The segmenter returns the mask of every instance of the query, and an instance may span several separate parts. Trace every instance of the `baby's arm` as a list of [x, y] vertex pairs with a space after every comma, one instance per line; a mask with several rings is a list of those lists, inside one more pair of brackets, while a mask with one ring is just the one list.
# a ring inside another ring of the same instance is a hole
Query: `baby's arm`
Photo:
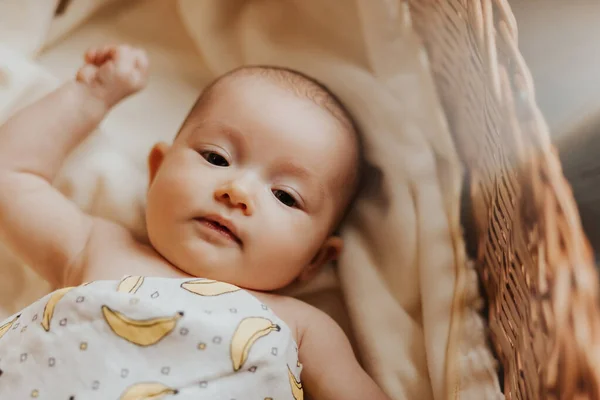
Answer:
[[97, 50], [91, 50], [85, 55], [86, 63], [78, 72], [76, 81], [70, 81], [38, 101], [18, 112], [0, 128], [0, 239], [24, 261], [33, 267], [45, 278], [55, 285], [61, 285], [79, 262], [94, 226], [94, 220], [82, 212], [50, 185], [67, 155], [96, 127], [110, 109], [122, 99], [139, 90], [145, 85], [147, 72], [147, 59], [143, 52], [126, 47], [109, 46]]
[[299, 347], [300, 360], [304, 367], [301, 376], [301, 380], [310, 399], [319, 400], [342, 400], [355, 399], [390, 400], [366, 373], [358, 363], [348, 339], [340, 327], [327, 315], [314, 309], [304, 319], [307, 323]]

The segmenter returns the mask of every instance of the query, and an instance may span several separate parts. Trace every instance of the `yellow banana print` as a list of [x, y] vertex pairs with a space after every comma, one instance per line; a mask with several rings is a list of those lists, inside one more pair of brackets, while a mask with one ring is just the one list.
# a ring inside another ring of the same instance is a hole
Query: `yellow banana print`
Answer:
[[43, 318], [41, 324], [45, 331], [50, 331], [50, 325], [54, 312], [54, 310], [57, 304], [73, 287], [65, 287], [67, 288], [60, 289], [54, 292], [50, 297], [44, 309]]
[[292, 394], [295, 400], [302, 400], [304, 399], [303, 390], [303, 386], [300, 380], [297, 380], [295, 376], [288, 366], [288, 372], [290, 384], [291, 386]]
[[129, 293], [133, 294], [137, 292], [137, 291], [144, 282], [144, 277], [138, 276], [125, 276], [120, 282], [117, 288], [117, 292], [125, 293]]
[[0, 326], [0, 338], [2, 338], [5, 334], [12, 326], [20, 316], [21, 315], [17, 315], [10, 321]]
[[120, 400], [155, 400], [162, 399], [164, 396], [177, 394], [178, 391], [167, 386], [159, 383], [152, 383], [140, 383], [133, 385], [126, 389], [124, 393], [121, 395]]
[[235, 292], [241, 289], [234, 285], [228, 283], [207, 279], [195, 279], [197, 280], [188, 281], [181, 284], [182, 288], [192, 293], [203, 296], [215, 296], [223, 294]]
[[176, 313], [172, 316], [155, 318], [144, 320], [135, 320], [128, 317], [117, 311], [113, 310], [106, 306], [102, 306], [102, 312], [106, 321], [114, 333], [120, 337], [134, 344], [141, 346], [149, 346], [157, 343], [170, 333], [176, 326], [177, 321], [183, 316], [183, 312]]
[[267, 335], [273, 331], [280, 331], [280, 326], [272, 323], [269, 319], [261, 317], [249, 317], [242, 320], [234, 333], [231, 343], [231, 357], [234, 371], [239, 371], [247, 359], [249, 351], [255, 341]]

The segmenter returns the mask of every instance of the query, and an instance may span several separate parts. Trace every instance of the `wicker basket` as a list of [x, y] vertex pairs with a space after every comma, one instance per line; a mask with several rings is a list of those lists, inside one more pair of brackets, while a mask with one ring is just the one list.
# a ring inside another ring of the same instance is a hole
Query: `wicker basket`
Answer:
[[472, 228], [475, 232], [478, 267], [488, 300], [490, 335], [498, 357], [503, 366], [504, 390], [507, 399], [600, 399], [600, 316], [598, 308], [598, 281], [591, 250], [584, 235], [570, 188], [563, 176], [560, 163], [549, 138], [547, 127], [535, 101], [530, 73], [518, 49], [516, 23], [506, 0], [408, 0], [414, 25], [425, 42], [432, 70], [446, 115], [469, 177]]

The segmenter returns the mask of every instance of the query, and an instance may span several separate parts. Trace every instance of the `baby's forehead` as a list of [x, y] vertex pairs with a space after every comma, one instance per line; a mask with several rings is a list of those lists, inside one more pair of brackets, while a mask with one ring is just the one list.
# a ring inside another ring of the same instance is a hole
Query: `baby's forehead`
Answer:
[[300, 72], [280, 67], [250, 66], [235, 70], [216, 79], [201, 95], [197, 104], [202, 102], [203, 96], [208, 101], [224, 91], [235, 90], [236, 86], [251, 82], [258, 87], [262, 85], [275, 85], [297, 98], [310, 101], [331, 115], [347, 129], [351, 131], [355, 130], [355, 125], [349, 112], [335, 94], [323, 84], [315, 79]]

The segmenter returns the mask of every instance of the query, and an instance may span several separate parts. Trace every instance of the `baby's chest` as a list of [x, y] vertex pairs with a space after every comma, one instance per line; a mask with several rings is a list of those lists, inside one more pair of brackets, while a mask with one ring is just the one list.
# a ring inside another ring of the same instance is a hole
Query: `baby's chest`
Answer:
[[[257, 386], [268, 388], [273, 379], [288, 382], [289, 376], [298, 376], [297, 347], [289, 327], [263, 302], [233, 285], [206, 279], [170, 279], [130, 276], [121, 280], [94, 281], [82, 286], [64, 289], [48, 295], [21, 312], [10, 324], [0, 341], [3, 364], [19, 367], [4, 371], [17, 381], [23, 376], [39, 378], [42, 383], [55, 371], [70, 372], [93, 391], [101, 387], [116, 395], [141, 382], [157, 381], [180, 390], [179, 382], [183, 376], [185, 381], [195, 380], [204, 392], [232, 387], [230, 380], [242, 383], [239, 387]], [[40, 368], [25, 374], [27, 360], [48, 360]], [[110, 368], [97, 368], [108, 361]], [[30, 390], [43, 390], [35, 384]], [[271, 393], [265, 393], [265, 397], [273, 397]]]
[[153, 251], [141, 251], [138, 249], [133, 248], [131, 249], [105, 249], [96, 252], [86, 260], [86, 264], [82, 268], [81, 278], [77, 281], [68, 283], [69, 286], [73, 286], [88, 282], [102, 280], [119, 280], [125, 276], [129, 275], [134, 276], [146, 276], [162, 278], [185, 278], [189, 276], [177, 269]]

